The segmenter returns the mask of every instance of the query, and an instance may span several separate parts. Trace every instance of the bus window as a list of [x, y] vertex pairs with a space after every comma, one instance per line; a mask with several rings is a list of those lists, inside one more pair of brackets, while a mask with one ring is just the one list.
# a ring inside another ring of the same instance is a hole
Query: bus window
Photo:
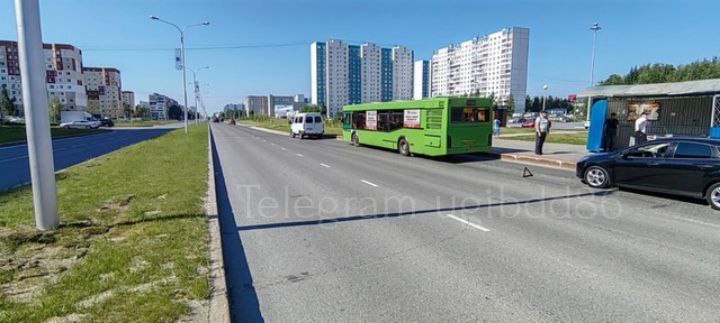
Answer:
[[489, 113], [487, 109], [467, 107], [455, 107], [451, 109], [451, 122], [489, 122]]
[[387, 132], [392, 131], [403, 128], [403, 124], [404, 114], [403, 110], [397, 110], [393, 111], [386, 111], [378, 112], [378, 130]]
[[366, 128], [365, 119], [365, 112], [353, 112], [352, 115], [352, 128], [357, 129], [364, 129]]

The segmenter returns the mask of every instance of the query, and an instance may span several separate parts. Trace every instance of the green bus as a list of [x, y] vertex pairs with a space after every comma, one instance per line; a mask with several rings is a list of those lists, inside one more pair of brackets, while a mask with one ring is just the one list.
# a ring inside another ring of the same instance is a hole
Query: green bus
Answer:
[[366, 145], [393, 149], [406, 156], [416, 154], [431, 156], [483, 152], [488, 152], [492, 144], [493, 113], [491, 99], [483, 98], [438, 97], [425, 100], [382, 102], [343, 106], [343, 140], [355, 145]]

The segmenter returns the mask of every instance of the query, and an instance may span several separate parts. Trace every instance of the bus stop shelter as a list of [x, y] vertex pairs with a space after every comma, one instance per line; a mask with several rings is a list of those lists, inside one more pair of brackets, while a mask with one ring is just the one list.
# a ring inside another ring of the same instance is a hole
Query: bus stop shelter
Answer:
[[591, 104], [591, 109], [589, 114], [590, 120], [587, 149], [592, 152], [600, 152], [603, 146], [605, 123], [611, 113], [615, 113], [619, 121], [619, 126], [615, 140], [615, 150], [630, 146], [634, 130], [634, 122], [644, 110], [649, 112], [649, 120], [648, 134], [649, 138], [671, 136], [683, 136], [720, 138], [720, 79], [709, 79], [707, 80], [654, 84], [597, 86], [586, 89], [577, 96], [588, 99]]

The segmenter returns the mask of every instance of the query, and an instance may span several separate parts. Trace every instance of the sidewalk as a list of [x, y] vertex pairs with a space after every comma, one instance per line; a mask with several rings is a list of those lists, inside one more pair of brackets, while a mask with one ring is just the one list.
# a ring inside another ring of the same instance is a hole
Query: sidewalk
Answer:
[[585, 146], [564, 144], [549, 143], [545, 143], [544, 148], [544, 155], [540, 156], [534, 154], [535, 141], [525, 141], [505, 139], [495, 137], [493, 140], [493, 147], [491, 152], [501, 156], [501, 159], [511, 161], [528, 164], [539, 165], [570, 170], [575, 170], [576, 162], [588, 153]]

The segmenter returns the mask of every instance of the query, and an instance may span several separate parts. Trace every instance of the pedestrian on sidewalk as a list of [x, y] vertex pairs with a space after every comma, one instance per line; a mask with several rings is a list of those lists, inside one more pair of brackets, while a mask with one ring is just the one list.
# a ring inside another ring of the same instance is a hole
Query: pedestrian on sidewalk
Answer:
[[641, 115], [635, 122], [635, 130], [634, 134], [635, 140], [635, 145], [643, 144], [643, 143], [647, 142], [647, 138], [648, 116], [648, 111], [643, 111]]
[[617, 130], [619, 125], [619, 121], [616, 117], [616, 113], [611, 113], [610, 118], [606, 120], [605, 125], [603, 140], [603, 147], [605, 151], [613, 151], [615, 144], [615, 139], [617, 134]]
[[542, 111], [535, 121], [536, 142], [535, 151], [535, 155], [543, 155], [543, 147], [551, 126], [551, 122], [548, 120], [546, 111]]
[[499, 119], [495, 119], [493, 123], [493, 134], [496, 138], [497, 137], [500, 135], [501, 129], [501, 123]]

